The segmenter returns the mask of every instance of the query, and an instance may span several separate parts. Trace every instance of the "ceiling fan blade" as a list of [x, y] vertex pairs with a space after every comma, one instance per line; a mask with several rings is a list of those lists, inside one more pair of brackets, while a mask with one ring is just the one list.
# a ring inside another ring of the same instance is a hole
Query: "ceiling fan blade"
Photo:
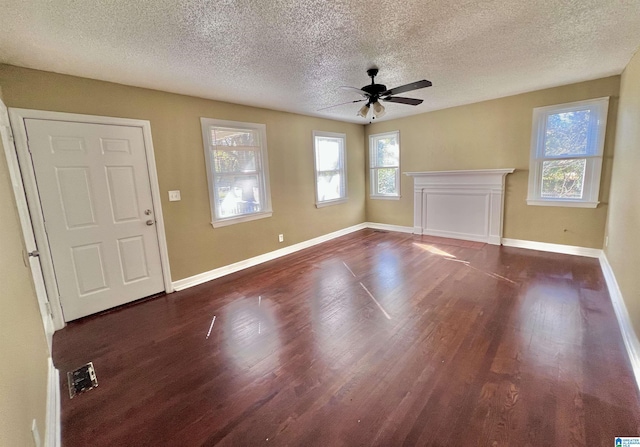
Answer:
[[343, 105], [360, 102], [366, 101], [368, 99], [362, 99], [358, 100], [348, 101], [347, 102], [336, 104], [326, 107], [319, 109], [317, 109], [317, 111], [321, 111], [327, 109]]
[[408, 84], [390, 89], [382, 93], [380, 96], [386, 96], [393, 95], [405, 92], [432, 86], [431, 82], [427, 80], [421, 80]]
[[392, 102], [416, 106], [422, 103], [423, 101], [424, 100], [420, 99], [401, 97], [389, 97], [387, 98], [382, 98], [382, 100], [388, 102]]
[[367, 98], [370, 96], [369, 93], [366, 92], [360, 89], [355, 87], [346, 86], [342, 86], [338, 88], [344, 90], [352, 91]]

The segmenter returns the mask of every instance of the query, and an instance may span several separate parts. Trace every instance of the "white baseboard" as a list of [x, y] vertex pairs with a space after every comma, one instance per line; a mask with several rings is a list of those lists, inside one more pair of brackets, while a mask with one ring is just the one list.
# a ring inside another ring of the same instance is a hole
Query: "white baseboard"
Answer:
[[366, 222], [364, 225], [368, 228], [382, 230], [390, 231], [394, 232], [409, 233], [414, 234], [414, 226], [403, 226], [387, 224], [378, 223], [370, 222]]
[[[178, 291], [201, 284], [220, 277], [282, 257], [359, 230], [367, 228], [406, 233], [414, 233], [415, 227], [394, 225], [371, 222], [365, 222], [302, 242], [254, 257], [172, 282], [173, 290]], [[502, 244], [507, 246], [544, 251], [591, 257], [598, 258], [603, 250], [588, 248], [513, 239], [502, 238]], [[433, 236], [451, 237], [451, 235], [433, 234]]]
[[51, 358], [48, 358], [48, 364], [47, 405], [46, 412], [45, 447], [61, 447], [61, 412], [60, 379], [59, 370], [56, 369]]
[[621, 333], [630, 361], [635, 377], [638, 388], [640, 389], [640, 343], [632, 325], [625, 303], [614, 273], [604, 251], [599, 258], [599, 260], [608, 289]]
[[602, 255], [602, 250], [598, 249], [575, 246], [556, 244], [532, 241], [504, 238], [502, 238], [502, 245], [510, 247], [522, 248], [534, 250], [565, 254], [582, 256], [594, 258], [598, 258]]
[[423, 229], [421, 234], [427, 236], [431, 236], [438, 237], [461, 240], [476, 242], [488, 243], [494, 245], [500, 245], [498, 238], [494, 238], [490, 236], [480, 236], [472, 234], [463, 233], [429, 229]]
[[272, 260], [276, 259], [313, 246], [339, 237], [368, 227], [366, 223], [362, 223], [302, 242], [254, 257], [218, 268], [189, 277], [172, 282], [174, 291], [180, 291], [229, 274]]
[[[220, 277], [279, 258], [362, 229], [367, 228], [414, 234], [414, 227], [368, 222], [356, 225], [267, 253], [192, 276], [172, 282], [173, 290], [178, 291], [201, 284]], [[603, 250], [522, 240], [503, 238], [501, 243], [506, 246], [591, 257], [598, 258]], [[450, 237], [452, 235], [434, 234], [433, 236]]]

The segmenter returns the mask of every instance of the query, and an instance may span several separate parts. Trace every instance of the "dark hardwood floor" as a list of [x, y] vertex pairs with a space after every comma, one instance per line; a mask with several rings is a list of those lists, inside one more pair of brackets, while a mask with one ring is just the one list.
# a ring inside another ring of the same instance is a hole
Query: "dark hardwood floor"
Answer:
[[66, 383], [62, 383], [62, 434], [64, 446], [243, 446], [266, 445], [315, 446], [611, 446], [615, 436], [640, 436], [640, 406], [637, 390], [598, 261], [593, 259], [402, 234], [364, 230], [289, 256], [189, 289], [72, 323], [54, 336], [55, 363], [62, 374], [93, 360], [100, 386], [69, 400]]

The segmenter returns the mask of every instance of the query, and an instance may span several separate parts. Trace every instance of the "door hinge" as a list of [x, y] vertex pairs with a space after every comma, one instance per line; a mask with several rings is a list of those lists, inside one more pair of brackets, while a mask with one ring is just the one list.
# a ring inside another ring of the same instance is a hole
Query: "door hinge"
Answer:
[[31, 257], [39, 257], [40, 255], [39, 251], [37, 250], [32, 250], [34, 251], [28, 252], [28, 256]]
[[51, 306], [49, 301], [46, 301], [45, 303], [46, 309], [48, 314], [52, 316], [53, 315], [52, 312]]

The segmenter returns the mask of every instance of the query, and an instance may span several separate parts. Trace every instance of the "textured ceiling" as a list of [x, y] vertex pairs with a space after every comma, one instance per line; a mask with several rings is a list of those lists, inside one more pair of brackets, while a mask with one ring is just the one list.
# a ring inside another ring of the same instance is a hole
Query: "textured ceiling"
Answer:
[[361, 87], [369, 82], [365, 70], [374, 65], [381, 69], [376, 81], [392, 87], [425, 78], [433, 81], [433, 87], [401, 95], [425, 99], [419, 107], [385, 103], [387, 113], [383, 120], [621, 73], [640, 42], [640, 0], [602, 0], [466, 1], [462, 0], [404, 1], [247, 0], [193, 1], [159, 0], [3, 0], [0, 16], [0, 61], [15, 65], [232, 102], [354, 122], [367, 122], [355, 116], [359, 104], [345, 105], [318, 112], [319, 108], [359, 98], [357, 93], [336, 89], [343, 85]]

